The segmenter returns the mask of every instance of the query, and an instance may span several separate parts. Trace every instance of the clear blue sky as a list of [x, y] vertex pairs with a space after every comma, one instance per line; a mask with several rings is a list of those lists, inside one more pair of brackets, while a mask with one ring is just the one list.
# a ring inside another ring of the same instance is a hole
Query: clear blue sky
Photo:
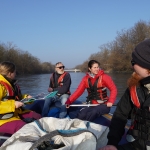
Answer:
[[148, 22], [150, 21], [150, 0], [0, 0], [0, 42], [6, 44], [10, 41], [20, 49], [24, 51], [28, 51], [31, 55], [37, 57], [43, 62], [50, 62], [54, 64], [59, 61], [62, 61], [67, 68], [71, 68], [77, 65], [82, 63], [89, 58], [90, 55], [101, 50], [98, 48], [102, 45], [112, 41], [117, 37], [117, 32], [121, 32], [122, 29], [129, 29], [133, 27], [138, 21], [142, 20]]

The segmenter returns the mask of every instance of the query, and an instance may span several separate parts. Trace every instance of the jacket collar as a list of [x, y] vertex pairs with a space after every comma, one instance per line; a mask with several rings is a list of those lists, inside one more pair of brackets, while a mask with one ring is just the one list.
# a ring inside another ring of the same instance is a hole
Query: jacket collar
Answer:
[[87, 76], [93, 78], [101, 76], [103, 73], [104, 75], [104, 71], [102, 70], [100, 70], [97, 75], [94, 75], [89, 72], [86, 73]]

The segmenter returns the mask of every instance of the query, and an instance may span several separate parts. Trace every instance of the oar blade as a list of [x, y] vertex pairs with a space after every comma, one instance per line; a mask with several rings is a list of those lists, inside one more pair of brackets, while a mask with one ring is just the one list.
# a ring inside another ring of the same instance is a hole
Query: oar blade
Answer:
[[22, 99], [21, 102], [23, 102], [25, 104], [30, 103], [36, 100], [35, 98], [29, 98], [31, 99], [24, 98], [26, 99]]
[[55, 92], [52, 92], [45, 96], [44, 98], [48, 98], [53, 97], [57, 94], [58, 91], [53, 91]]

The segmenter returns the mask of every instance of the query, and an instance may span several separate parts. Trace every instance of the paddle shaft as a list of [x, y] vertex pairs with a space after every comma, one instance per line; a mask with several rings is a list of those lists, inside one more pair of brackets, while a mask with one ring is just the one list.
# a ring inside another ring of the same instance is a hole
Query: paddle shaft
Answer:
[[44, 97], [38, 98], [32, 98], [26, 99], [26, 98], [21, 100], [21, 102], [25, 103], [24, 104], [32, 102], [38, 100], [42, 100], [46, 98], [54, 97], [57, 93], [57, 91], [53, 91], [55, 92], [52, 92], [48, 94]]
[[[105, 105], [107, 104], [73, 104], [69, 106], [72, 107], [78, 107], [79, 106], [80, 107], [85, 106], [89, 107], [92, 106]], [[117, 104], [113, 104], [112, 106], [117, 106]]]

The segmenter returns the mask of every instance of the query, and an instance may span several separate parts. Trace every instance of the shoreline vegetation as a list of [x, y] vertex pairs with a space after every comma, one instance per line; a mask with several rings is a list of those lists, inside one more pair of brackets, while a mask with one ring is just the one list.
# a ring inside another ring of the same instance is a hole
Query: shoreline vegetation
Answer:
[[[105, 72], [110, 73], [128, 73], [132, 72], [132, 69], [130, 61], [131, 61], [131, 54], [135, 46], [136, 45], [140, 42], [147, 38], [150, 38], [150, 21], [148, 22], [147, 22], [140, 20], [131, 28], [126, 30], [124, 28], [121, 32], [117, 32], [117, 36], [114, 41], [110, 42], [99, 47], [100, 51], [91, 55], [88, 59], [81, 64], [74, 67], [74, 68], [79, 69], [83, 72], [85, 72], [88, 70], [87, 65], [89, 60], [94, 59], [100, 62], [101, 63], [101, 67]], [[0, 43], [0, 62], [5, 61], [10, 61], [14, 63], [16, 65], [17, 69], [17, 74], [19, 75], [34, 74], [43, 74], [50, 73], [54, 72], [54, 66], [55, 65], [50, 62], [41, 62], [40, 59], [33, 56], [27, 51], [22, 51], [24, 50], [19, 49], [10, 42], [6, 44]]]

